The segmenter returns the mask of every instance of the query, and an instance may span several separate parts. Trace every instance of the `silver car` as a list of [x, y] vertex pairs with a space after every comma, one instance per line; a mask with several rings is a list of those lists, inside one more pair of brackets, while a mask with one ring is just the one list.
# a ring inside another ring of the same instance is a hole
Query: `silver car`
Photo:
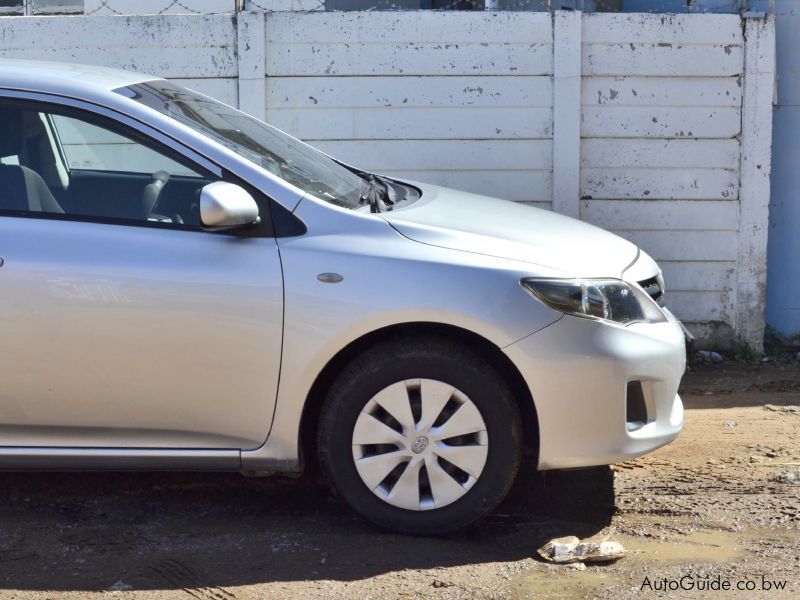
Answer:
[[262, 474], [299, 471], [318, 461], [336, 493], [356, 512], [381, 527], [406, 533], [435, 534], [463, 527], [494, 508], [507, 492], [526, 452], [542, 470], [606, 464], [639, 456], [673, 440], [684, 424], [678, 387], [686, 363], [682, 326], [663, 305], [664, 282], [657, 264], [633, 244], [587, 223], [519, 204], [370, 173], [345, 164], [229, 106], [165, 80], [118, 70], [7, 60], [0, 69], [0, 469], [211, 470]]

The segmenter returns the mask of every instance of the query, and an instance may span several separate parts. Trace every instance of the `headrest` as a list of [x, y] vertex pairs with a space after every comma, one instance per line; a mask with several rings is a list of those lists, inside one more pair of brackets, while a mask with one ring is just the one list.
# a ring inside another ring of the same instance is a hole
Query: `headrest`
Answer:
[[0, 158], [15, 155], [21, 155], [23, 146], [23, 115], [21, 110], [0, 105]]

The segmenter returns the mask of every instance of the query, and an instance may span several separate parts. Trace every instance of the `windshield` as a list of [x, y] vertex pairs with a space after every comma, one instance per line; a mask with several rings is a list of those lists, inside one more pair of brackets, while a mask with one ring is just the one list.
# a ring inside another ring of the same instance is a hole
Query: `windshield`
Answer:
[[203, 95], [165, 80], [156, 80], [117, 89], [116, 92], [150, 107], [208, 136], [240, 155], [304, 191], [324, 200], [349, 208], [358, 208], [364, 205], [364, 194], [370, 182], [322, 153], [273, 127], [246, 114]]

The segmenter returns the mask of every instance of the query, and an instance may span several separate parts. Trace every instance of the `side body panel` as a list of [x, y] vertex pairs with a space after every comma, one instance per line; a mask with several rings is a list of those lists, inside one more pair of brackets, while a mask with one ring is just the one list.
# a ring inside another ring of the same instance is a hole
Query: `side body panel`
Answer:
[[0, 446], [158, 448], [254, 448], [265, 441], [273, 410], [279, 370], [282, 329], [282, 275], [276, 244], [273, 238], [242, 238], [198, 232], [31, 218], [0, 217], [0, 255], [5, 261], [0, 277]]
[[[526, 263], [426, 245], [405, 238], [382, 219], [368, 213], [346, 211], [306, 198], [294, 213], [310, 226], [306, 236], [279, 239], [286, 289], [285, 340], [276, 413], [267, 443], [259, 450], [241, 453], [245, 471], [298, 470], [298, 437], [305, 400], [317, 376], [339, 351], [362, 336], [388, 326], [421, 322], [448, 324], [474, 332], [502, 348], [558, 320], [562, 315], [537, 301], [518, 283], [521, 277], [537, 274], [553, 276], [557, 274]], [[317, 275], [331, 272], [342, 275], [343, 281], [333, 284], [319, 282]]]

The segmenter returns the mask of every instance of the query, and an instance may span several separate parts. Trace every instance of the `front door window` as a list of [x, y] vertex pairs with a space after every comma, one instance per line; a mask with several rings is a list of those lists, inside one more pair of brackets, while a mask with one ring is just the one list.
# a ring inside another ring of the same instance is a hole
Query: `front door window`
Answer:
[[199, 197], [201, 188], [216, 178], [187, 163], [183, 158], [136, 137], [113, 122], [68, 109], [52, 109], [43, 104], [0, 103], [0, 180], [0, 211], [25, 214], [38, 213], [60, 214], [100, 221], [164, 225], [185, 228], [200, 228]]

